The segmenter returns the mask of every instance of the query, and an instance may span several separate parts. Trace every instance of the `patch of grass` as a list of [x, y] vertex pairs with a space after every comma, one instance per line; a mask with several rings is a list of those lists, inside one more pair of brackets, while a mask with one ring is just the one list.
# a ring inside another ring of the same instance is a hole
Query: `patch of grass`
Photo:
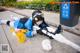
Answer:
[[15, 5], [16, 8], [26, 8], [26, 6], [27, 6], [31, 3], [27, 2], [16, 2]]
[[34, 9], [38, 9], [51, 11], [59, 11], [60, 5], [54, 4], [56, 5], [49, 4], [49, 2], [55, 2], [60, 0], [34, 0], [30, 2], [20, 1], [22, 2], [8, 2], [3, 4], [6, 6], [14, 7], [22, 9], [24, 8], [25, 10], [25, 8]]

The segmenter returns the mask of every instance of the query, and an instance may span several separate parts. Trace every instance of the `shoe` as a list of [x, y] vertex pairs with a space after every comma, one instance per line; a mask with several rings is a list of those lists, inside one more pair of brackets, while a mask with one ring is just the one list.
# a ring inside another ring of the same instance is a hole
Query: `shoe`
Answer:
[[62, 32], [62, 28], [61, 25], [59, 25], [56, 30], [54, 34], [58, 34]]

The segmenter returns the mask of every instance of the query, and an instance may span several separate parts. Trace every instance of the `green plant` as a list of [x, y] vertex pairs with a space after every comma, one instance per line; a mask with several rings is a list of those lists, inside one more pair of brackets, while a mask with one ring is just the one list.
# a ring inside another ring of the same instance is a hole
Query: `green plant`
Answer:
[[46, 4], [45, 9], [45, 10], [50, 11], [52, 10], [52, 5], [50, 4]]
[[60, 9], [60, 5], [56, 4], [55, 3], [53, 11], [54, 10], [55, 11], [59, 11]]
[[4, 5], [9, 5], [10, 2], [10, 6], [13, 2], [16, 2], [16, 0], [0, 0], [1, 4]]
[[29, 2], [16, 2], [15, 5], [16, 8], [26, 8], [27, 5], [28, 7]]
[[7, 2], [9, 3], [5, 3], [4, 6], [14, 7], [15, 5], [15, 3], [13, 2]]
[[[54, 4], [50, 4], [50, 2], [56, 2], [57, 1], [58, 2], [60, 0], [43, 0], [45, 1], [41, 0], [34, 0], [31, 2], [26, 2], [22, 1], [20, 2], [16, 2], [16, 0], [4, 0], [3, 2], [3, 0], [0, 2], [4, 3], [2, 5], [13, 7], [20, 8], [22, 9], [23, 8], [36, 9], [46, 10], [53, 11], [59, 11], [60, 7], [60, 5], [56, 4], [52, 5]], [[1, 4], [0, 3], [0, 5], [1, 5]]]

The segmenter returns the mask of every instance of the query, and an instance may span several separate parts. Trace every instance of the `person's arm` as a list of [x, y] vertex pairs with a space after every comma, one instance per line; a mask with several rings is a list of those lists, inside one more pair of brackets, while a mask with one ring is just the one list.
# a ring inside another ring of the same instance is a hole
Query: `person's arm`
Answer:
[[36, 35], [37, 34], [37, 30], [41, 30], [40, 29], [37, 25], [34, 25], [33, 28], [33, 35]]
[[33, 28], [40, 34], [44, 34], [45, 35], [51, 39], [53, 39], [55, 34], [59, 34], [61, 32], [61, 28], [60, 24], [57, 28], [53, 28], [49, 26], [45, 28], [42, 29], [38, 26], [36, 24]]
[[39, 34], [42, 33], [49, 37], [50, 39], [54, 39], [53, 38], [52, 36], [53, 36], [56, 29], [50, 28], [51, 27], [46, 27], [46, 29], [42, 29], [38, 26], [37, 25], [33, 26], [33, 31], [35, 31], [39, 33]]

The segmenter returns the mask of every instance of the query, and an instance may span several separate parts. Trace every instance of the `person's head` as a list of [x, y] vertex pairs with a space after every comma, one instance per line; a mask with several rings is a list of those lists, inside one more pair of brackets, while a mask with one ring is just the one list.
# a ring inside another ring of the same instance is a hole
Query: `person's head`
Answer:
[[42, 15], [42, 12], [40, 10], [36, 10], [32, 13], [32, 17], [35, 17], [37, 15]]
[[39, 10], [37, 10], [32, 13], [33, 23], [39, 25], [44, 21], [43, 13]]

